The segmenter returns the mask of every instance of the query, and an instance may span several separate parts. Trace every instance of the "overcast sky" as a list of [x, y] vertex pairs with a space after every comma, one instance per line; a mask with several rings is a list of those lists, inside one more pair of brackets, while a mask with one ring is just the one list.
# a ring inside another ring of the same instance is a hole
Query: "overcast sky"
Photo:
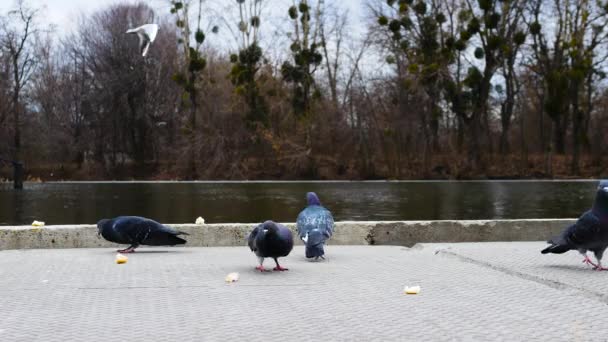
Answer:
[[[75, 29], [81, 15], [89, 15], [112, 4], [129, 3], [137, 3], [137, 0], [91, 0], [87, 1], [69, 0], [24, 0], [28, 3], [43, 9], [43, 19], [45, 23], [54, 24], [56, 37], [61, 37]], [[262, 24], [260, 34], [262, 48], [275, 60], [281, 60], [287, 49], [287, 32], [291, 30], [287, 13], [289, 7], [295, 0], [264, 0], [266, 4], [265, 13], [262, 19]], [[204, 21], [208, 29], [213, 25], [220, 25], [220, 35], [208, 35], [207, 43], [220, 50], [233, 52], [239, 48], [239, 44], [226, 25], [233, 25], [232, 29], [236, 29], [238, 13], [237, 7], [233, 5], [237, 0], [203, 0], [206, 11]], [[368, 25], [365, 16], [365, 5], [368, 0], [324, 0], [329, 4], [348, 11], [350, 15], [350, 26], [347, 33], [346, 45], [356, 44], [357, 38], [362, 37]], [[163, 16], [169, 13], [169, 0], [141, 0], [156, 11], [158, 17]], [[378, 57], [368, 53], [361, 62], [361, 68], [374, 70], [378, 68]], [[15, 0], [0, 0], [0, 14], [4, 15], [15, 4]], [[225, 19], [217, 19], [221, 16]]]
[[[138, 1], [122, 0], [92, 0], [88, 1], [68, 0], [25, 0], [34, 4], [38, 7], [44, 7], [45, 19], [49, 22], [55, 24], [59, 33], [67, 32], [73, 28], [79, 15], [82, 14], [89, 14], [99, 9], [115, 3], [133, 3]], [[362, 20], [361, 16], [363, 12], [364, 0], [327, 0], [327, 3], [333, 3], [349, 10], [357, 20]], [[143, 2], [148, 4], [156, 10], [158, 14], [168, 13], [168, 6], [169, 0], [143, 0]], [[271, 11], [277, 11], [286, 12], [291, 0], [267, 0]], [[206, 6], [218, 8], [225, 6], [235, 0], [205, 0]], [[13, 0], [2, 0], [0, 3], [0, 9], [3, 14], [16, 2]]]

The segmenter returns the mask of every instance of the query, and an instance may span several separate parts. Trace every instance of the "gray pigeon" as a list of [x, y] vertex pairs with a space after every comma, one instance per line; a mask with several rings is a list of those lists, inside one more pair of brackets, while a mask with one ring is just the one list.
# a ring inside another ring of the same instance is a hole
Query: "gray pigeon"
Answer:
[[[601, 261], [604, 252], [608, 246], [608, 180], [602, 180], [599, 185], [592, 209], [586, 212], [572, 225], [566, 228], [562, 233], [548, 241], [551, 245], [540, 252], [543, 254], [552, 253], [561, 254], [571, 250], [578, 250], [584, 257], [583, 263], [591, 265], [597, 270], [608, 270], [602, 266]], [[597, 259], [597, 264], [594, 264], [587, 255], [587, 251], [592, 251]]]
[[132, 253], [140, 245], [163, 246], [184, 244], [188, 242], [177, 235], [189, 235], [186, 233], [177, 231], [150, 219], [134, 216], [121, 216], [113, 219], [102, 219], [97, 224], [98, 234], [102, 236], [109, 241], [121, 244], [130, 244], [128, 248], [117, 251], [123, 253]]
[[322, 206], [318, 197], [314, 192], [307, 192], [307, 207], [298, 215], [297, 222], [297, 227], [298, 235], [306, 245], [305, 252], [306, 258], [324, 259], [324, 243], [333, 235], [334, 229], [334, 220], [331, 212]]
[[150, 46], [154, 41], [156, 37], [158, 30], [159, 26], [156, 24], [147, 24], [136, 28], [130, 29], [125, 32], [128, 34], [137, 34], [139, 38], [139, 43], [140, 51], [143, 57], [146, 56]]
[[279, 266], [278, 258], [287, 256], [293, 248], [293, 237], [291, 231], [283, 225], [270, 221], [266, 221], [253, 229], [248, 238], [248, 244], [251, 250], [255, 253], [259, 260], [259, 265], [255, 268], [262, 272], [266, 271], [263, 265], [264, 259], [268, 257], [273, 258], [276, 264], [275, 271], [286, 271], [289, 269]]

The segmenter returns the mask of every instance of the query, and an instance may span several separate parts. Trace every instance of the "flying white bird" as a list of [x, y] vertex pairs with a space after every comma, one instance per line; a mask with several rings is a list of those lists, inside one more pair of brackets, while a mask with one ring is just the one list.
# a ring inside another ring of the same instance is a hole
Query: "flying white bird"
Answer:
[[130, 29], [125, 33], [132, 34], [137, 34], [139, 38], [140, 45], [140, 51], [143, 57], [145, 57], [151, 44], [155, 40], [158, 30], [158, 24], [146, 24], [136, 28]]

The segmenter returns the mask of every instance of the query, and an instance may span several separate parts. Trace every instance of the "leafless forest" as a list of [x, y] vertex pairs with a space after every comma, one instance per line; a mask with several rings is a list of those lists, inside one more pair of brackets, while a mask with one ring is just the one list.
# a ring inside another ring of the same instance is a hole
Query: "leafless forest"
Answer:
[[[365, 12], [362, 19], [330, 0], [295, 0], [272, 4], [270, 0], [225, 0], [233, 15], [211, 19], [207, 12], [208, 1], [167, 1], [166, 13], [143, 2], [113, 5], [80, 17], [74, 29], [62, 35], [44, 21], [44, 10], [22, 0], [0, 16], [0, 158], [22, 161], [30, 179], [425, 179], [595, 177], [605, 175], [608, 124], [606, 74], [608, 51], [608, 2], [579, 0], [360, 0]], [[124, 34], [128, 28], [153, 21], [162, 27], [146, 58], [139, 53], [137, 36]], [[0, 178], [11, 178], [10, 165], [0, 164]], [[234, 37], [233, 48], [219, 43], [227, 37]], [[275, 35], [259, 33], [267, 27], [277, 27]], [[270, 15], [272, 11], [282, 14], [282, 21]]]

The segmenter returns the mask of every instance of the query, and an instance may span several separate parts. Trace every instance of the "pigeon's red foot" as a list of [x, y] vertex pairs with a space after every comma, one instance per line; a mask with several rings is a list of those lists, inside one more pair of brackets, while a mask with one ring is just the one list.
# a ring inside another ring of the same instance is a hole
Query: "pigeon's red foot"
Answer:
[[595, 268], [597, 268], [597, 265], [594, 263], [593, 262], [588, 256], [585, 256], [584, 260], [581, 262], [592, 266]]
[[125, 254], [131, 253], [135, 253], [135, 249], [133, 248], [126, 248], [128, 249], [118, 250], [117, 251], [117, 252]]
[[280, 267], [282, 266], [278, 266], [272, 269], [275, 271], [288, 271], [288, 268]]
[[593, 269], [597, 271], [607, 271], [608, 269], [608, 268], [607, 268], [600, 266], [595, 266]]
[[255, 268], [255, 269], [261, 272], [265, 272], [269, 271], [267, 270], [261, 265], [256, 267]]

